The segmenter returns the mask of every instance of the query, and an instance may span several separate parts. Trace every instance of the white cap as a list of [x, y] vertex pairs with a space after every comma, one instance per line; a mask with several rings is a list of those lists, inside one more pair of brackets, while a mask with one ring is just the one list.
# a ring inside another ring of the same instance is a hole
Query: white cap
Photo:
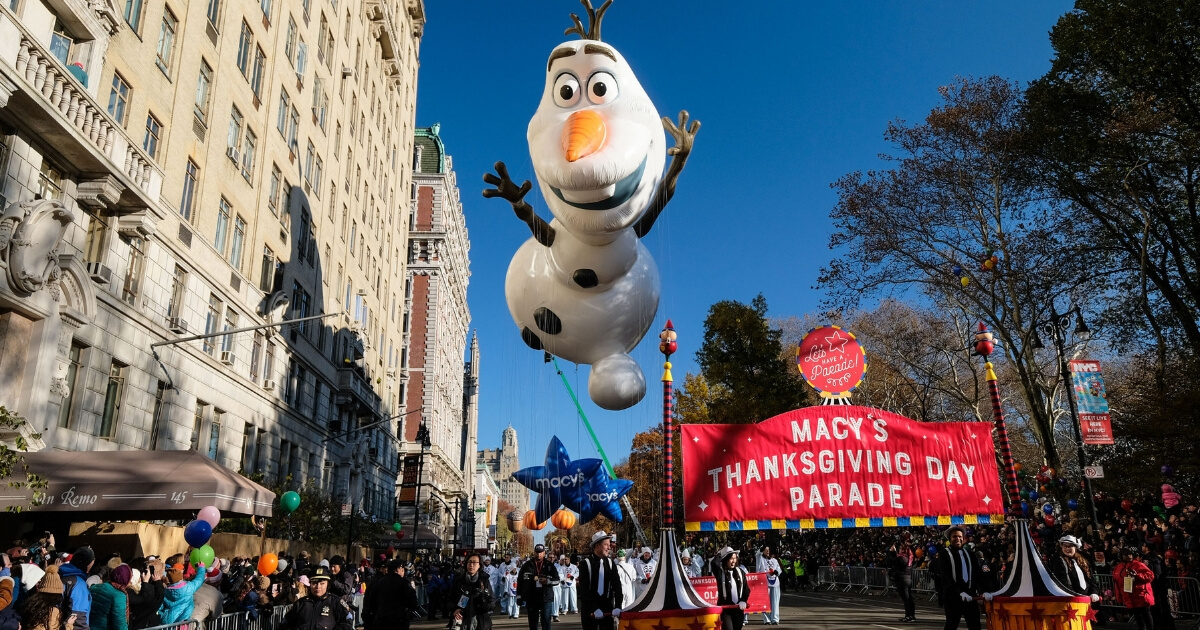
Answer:
[[651, 553], [652, 553], [651, 547], [643, 546], [641, 549], [640, 553], [644, 554]]
[[609, 534], [603, 530], [600, 530], [592, 535], [591, 540], [591, 545], [594, 546], [601, 541], [606, 539], [610, 539], [615, 541], [615, 534]]
[[1062, 537], [1057, 541], [1061, 544], [1070, 544], [1077, 547], [1081, 546], [1079, 539], [1071, 535], [1066, 535]]

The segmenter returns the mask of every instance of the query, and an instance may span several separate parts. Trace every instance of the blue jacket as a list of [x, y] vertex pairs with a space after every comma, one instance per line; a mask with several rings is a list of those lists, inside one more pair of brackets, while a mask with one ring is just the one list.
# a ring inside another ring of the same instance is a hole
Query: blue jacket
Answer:
[[90, 591], [93, 597], [91, 614], [89, 619], [92, 630], [128, 630], [127, 616], [128, 612], [128, 595], [106, 582], [91, 587]]
[[72, 575], [75, 582], [70, 592], [71, 605], [72, 610], [76, 615], [74, 630], [90, 630], [89, 619], [92, 602], [92, 597], [86, 582], [87, 574], [73, 564], [67, 563], [59, 566], [59, 574], [65, 584]]
[[197, 565], [196, 575], [189, 581], [183, 581], [165, 587], [163, 602], [159, 611], [162, 626], [190, 620], [194, 609], [194, 593], [204, 584], [205, 574], [204, 565]]

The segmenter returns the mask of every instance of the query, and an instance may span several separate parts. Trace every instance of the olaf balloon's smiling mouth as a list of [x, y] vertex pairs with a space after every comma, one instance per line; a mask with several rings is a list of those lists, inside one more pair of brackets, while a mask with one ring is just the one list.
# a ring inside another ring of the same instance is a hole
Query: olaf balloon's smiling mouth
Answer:
[[[558, 188], [550, 187], [554, 194], [562, 201], [574, 207], [585, 210], [607, 210], [615, 208], [623, 204], [632, 197], [641, 181], [648, 159], [643, 158], [642, 162], [634, 172], [607, 188], [613, 191], [605, 198], [592, 202], [573, 201], [564, 196], [564, 192]], [[577, 197], [582, 192], [567, 191], [567, 195]]]

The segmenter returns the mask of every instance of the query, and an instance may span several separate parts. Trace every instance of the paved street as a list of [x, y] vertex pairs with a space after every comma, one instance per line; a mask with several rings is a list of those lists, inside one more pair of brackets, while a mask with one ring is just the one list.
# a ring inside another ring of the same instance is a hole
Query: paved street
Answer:
[[[898, 598], [828, 592], [783, 595], [780, 630], [847, 630], [852, 629], [875, 630], [900, 630], [906, 628], [941, 628], [944, 623], [941, 609], [933, 602], [927, 602], [917, 598], [917, 623], [908, 624], [896, 622], [903, 614], [903, 608]], [[519, 620], [512, 620], [500, 615], [493, 617], [494, 627], [512, 630], [523, 630], [528, 628], [527, 618], [523, 614]], [[580, 627], [578, 615], [561, 616], [555, 630], [566, 630]], [[447, 622], [443, 619], [436, 621], [416, 621], [411, 626], [423, 630], [439, 630], [446, 627]], [[761, 615], [753, 615], [751, 623], [745, 629], [750, 630], [762, 625]], [[1111, 623], [1104, 628], [1124, 630], [1135, 626]], [[985, 619], [982, 626], [987, 627]]]

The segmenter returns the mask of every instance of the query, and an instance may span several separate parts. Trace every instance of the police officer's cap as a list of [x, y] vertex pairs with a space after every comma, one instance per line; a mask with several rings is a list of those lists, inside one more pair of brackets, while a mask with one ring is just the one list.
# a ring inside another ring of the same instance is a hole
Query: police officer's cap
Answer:
[[310, 582], [314, 581], [323, 580], [330, 580], [332, 576], [328, 568], [321, 566], [323, 567], [318, 567], [310, 578]]

